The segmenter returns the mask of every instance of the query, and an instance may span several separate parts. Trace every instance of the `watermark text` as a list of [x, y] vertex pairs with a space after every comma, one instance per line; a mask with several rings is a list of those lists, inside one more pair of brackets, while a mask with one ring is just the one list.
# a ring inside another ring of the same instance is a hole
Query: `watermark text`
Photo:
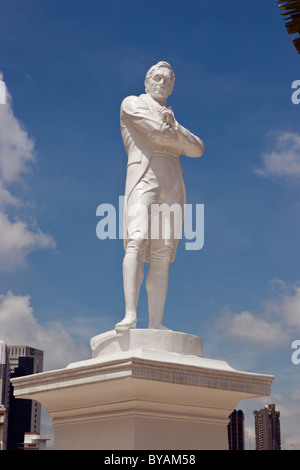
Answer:
[[[203, 248], [204, 242], [204, 204], [185, 204], [184, 209], [178, 204], [169, 205], [167, 204], [151, 204], [150, 208], [140, 203], [135, 204], [131, 204], [126, 213], [127, 222], [126, 227], [127, 233], [134, 234], [134, 237], [145, 239], [161, 239], [165, 240], [174, 239], [185, 239], [185, 250], [199, 250]], [[100, 240], [111, 239], [123, 239], [128, 237], [124, 232], [124, 209], [126, 201], [126, 196], [120, 196], [117, 210], [113, 204], [105, 203], [99, 205], [96, 210], [96, 216], [101, 218], [97, 224], [96, 229], [96, 235]]]
[[296, 90], [293, 92], [291, 97], [292, 103], [296, 105], [300, 103], [300, 80], [294, 80], [291, 87]]
[[296, 349], [295, 350], [292, 354], [291, 359], [293, 364], [297, 365], [300, 364], [300, 340], [294, 340], [291, 345], [292, 349]]

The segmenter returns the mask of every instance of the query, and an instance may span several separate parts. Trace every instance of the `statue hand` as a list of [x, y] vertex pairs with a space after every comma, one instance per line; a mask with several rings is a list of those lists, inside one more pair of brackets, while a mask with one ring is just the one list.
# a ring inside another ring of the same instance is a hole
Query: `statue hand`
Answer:
[[172, 127], [173, 127], [176, 125], [176, 121], [173, 113], [171, 109], [165, 108], [163, 108], [161, 112], [161, 115], [162, 121]]
[[174, 128], [172, 128], [169, 124], [165, 123], [163, 123], [162, 127], [162, 131], [170, 136], [172, 136], [177, 135]]

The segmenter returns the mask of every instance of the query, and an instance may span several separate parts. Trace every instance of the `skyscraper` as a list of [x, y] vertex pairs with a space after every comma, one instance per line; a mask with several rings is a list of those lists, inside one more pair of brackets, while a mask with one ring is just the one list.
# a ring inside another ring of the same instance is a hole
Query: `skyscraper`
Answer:
[[260, 410], [256, 410], [253, 412], [255, 419], [256, 450], [281, 450], [280, 420], [280, 412], [275, 410], [275, 404], [271, 404]]
[[0, 450], [5, 450], [7, 441], [7, 429], [8, 419], [7, 410], [5, 404], [7, 403], [7, 399], [6, 395], [8, 392], [8, 378], [7, 355], [7, 348], [6, 344], [2, 341], [0, 341]]
[[229, 450], [244, 450], [244, 414], [242, 410], [234, 410], [229, 417], [230, 421], [228, 425], [228, 438]]
[[[5, 394], [6, 398], [7, 396], [5, 405], [8, 410], [7, 450], [16, 450], [24, 440], [24, 433], [29, 432], [36, 433], [40, 433], [40, 427], [41, 405], [37, 402], [32, 400], [16, 399], [13, 394], [13, 388], [8, 381], [8, 390]], [[9, 369], [9, 378], [33, 374], [43, 371], [43, 351], [26, 346], [7, 346], [7, 359], [6, 364]]]
[[6, 344], [2, 341], [0, 341], [0, 404], [4, 405], [5, 403], [5, 395], [7, 387], [7, 379], [8, 381], [7, 372], [8, 372], [7, 365], [7, 349]]

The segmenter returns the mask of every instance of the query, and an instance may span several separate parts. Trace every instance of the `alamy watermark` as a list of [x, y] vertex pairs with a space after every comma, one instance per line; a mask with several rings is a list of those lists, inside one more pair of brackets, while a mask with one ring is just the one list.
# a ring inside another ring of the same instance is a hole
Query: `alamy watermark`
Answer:
[[296, 90], [292, 93], [291, 99], [293, 104], [297, 104], [296, 105], [300, 103], [300, 80], [294, 80], [291, 87]]
[[[145, 239], [162, 239], [167, 240], [171, 238], [178, 239], [186, 239], [185, 246], [185, 250], [201, 250], [204, 244], [204, 204], [185, 204], [184, 209], [184, 215], [181, 205], [177, 204], [170, 205], [166, 204], [151, 204], [150, 213], [148, 208], [141, 203], [131, 204], [127, 211], [127, 233], [134, 233], [137, 238], [139, 237]], [[126, 201], [126, 196], [120, 196], [117, 210], [113, 204], [105, 203], [99, 205], [96, 210], [96, 216], [101, 218], [96, 227], [96, 233], [98, 238], [102, 240], [109, 239], [124, 239], [124, 208]], [[150, 229], [150, 234], [148, 225], [149, 215], [151, 220]], [[133, 230], [138, 225], [139, 230]]]
[[293, 364], [297, 365], [300, 364], [300, 340], [294, 340], [291, 345], [292, 349], [296, 349], [295, 350], [292, 354], [291, 359]]

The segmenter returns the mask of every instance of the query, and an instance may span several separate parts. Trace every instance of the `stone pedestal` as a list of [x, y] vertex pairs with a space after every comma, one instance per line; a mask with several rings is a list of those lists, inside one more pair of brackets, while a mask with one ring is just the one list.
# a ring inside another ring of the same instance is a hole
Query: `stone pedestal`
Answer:
[[273, 376], [248, 373], [234, 370], [224, 361], [207, 359], [202, 356], [202, 340], [195, 336], [171, 331], [135, 329], [121, 335], [113, 331], [91, 338], [92, 359], [71, 364], [65, 369], [12, 379], [16, 398], [27, 398], [39, 401], [52, 417], [55, 430], [54, 449], [155, 450], [161, 449], [166, 450], [228, 449], [227, 428], [228, 418], [240, 400], [270, 395]]

